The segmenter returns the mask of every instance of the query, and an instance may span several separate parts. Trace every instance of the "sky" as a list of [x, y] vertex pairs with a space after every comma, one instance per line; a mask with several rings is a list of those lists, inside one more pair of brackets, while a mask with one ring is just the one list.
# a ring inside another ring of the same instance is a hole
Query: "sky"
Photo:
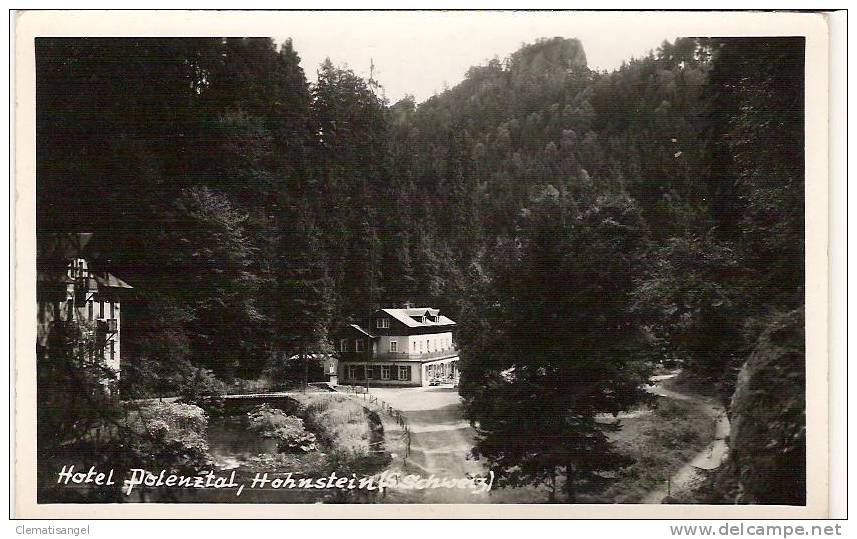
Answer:
[[391, 104], [410, 93], [420, 102], [460, 82], [470, 66], [483, 64], [495, 56], [502, 59], [519, 48], [542, 37], [578, 38], [582, 42], [590, 69], [614, 71], [625, 60], [646, 55], [667, 39], [671, 41], [677, 37], [675, 27], [669, 20], [637, 14], [632, 19], [622, 19], [622, 14], [604, 13], [534, 12], [508, 12], [306, 12], [289, 14], [283, 21], [283, 32], [273, 36], [279, 43], [291, 37], [309, 81], [315, 81], [317, 67], [328, 57], [337, 66], [345, 65], [361, 76], [368, 77], [372, 62], [375, 67], [375, 78], [384, 88], [385, 95]]

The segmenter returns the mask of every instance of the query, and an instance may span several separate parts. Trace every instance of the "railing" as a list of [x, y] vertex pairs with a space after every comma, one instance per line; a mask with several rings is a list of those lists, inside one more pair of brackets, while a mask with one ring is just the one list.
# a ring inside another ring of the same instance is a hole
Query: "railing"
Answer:
[[396, 421], [403, 431], [401, 439], [404, 443], [404, 464], [406, 465], [410, 454], [411, 444], [411, 431], [407, 419], [400, 411], [395, 409], [377, 396], [367, 392], [365, 389], [358, 386], [334, 386], [336, 391], [355, 394], [362, 394], [363, 400], [370, 405], [375, 405], [379, 407], [381, 411]]
[[405, 447], [403, 460], [406, 465], [409, 457], [411, 445], [411, 434], [408, 422], [405, 416], [402, 415], [400, 411], [395, 409], [390, 405], [375, 395], [368, 393], [363, 393], [364, 399], [370, 404], [374, 404], [380, 407], [383, 412], [387, 414], [396, 421], [403, 430], [402, 439]]
[[372, 360], [415, 360], [438, 359], [455, 356], [460, 353], [456, 347], [430, 352], [419, 353], [397, 352], [382, 352], [374, 354]]
[[344, 385], [340, 384], [340, 385], [333, 386], [335, 391], [346, 393], [351, 393], [360, 394], [368, 392], [365, 386], [355, 385]]

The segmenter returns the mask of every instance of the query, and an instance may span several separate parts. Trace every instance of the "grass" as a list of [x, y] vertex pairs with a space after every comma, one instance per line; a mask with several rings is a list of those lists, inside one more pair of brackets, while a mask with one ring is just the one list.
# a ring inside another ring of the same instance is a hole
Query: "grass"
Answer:
[[730, 459], [720, 468], [710, 471], [704, 472], [704, 479], [693, 489], [678, 493], [668, 501], [672, 504], [706, 504], [710, 505], [743, 503], [741, 495], [742, 490], [738, 481], [738, 473], [734, 464]]
[[[642, 408], [634, 410], [632, 416], [620, 420], [621, 430], [609, 435], [618, 454], [629, 459], [632, 463], [614, 473], [605, 474], [597, 484], [579, 485], [576, 503], [637, 503], [651, 491], [660, 486], [709, 443], [714, 434], [714, 422], [697, 404], [661, 397], [653, 408]], [[492, 503], [546, 503], [550, 492], [546, 485], [494, 490], [491, 494]], [[559, 501], [564, 500], [564, 495], [559, 492]]]
[[[300, 394], [294, 397], [301, 405], [301, 414], [308, 429], [316, 433], [323, 445], [327, 446], [328, 452], [325, 456], [324, 468], [336, 472], [341, 478], [353, 474], [357, 476], [373, 475], [389, 465], [391, 460], [389, 453], [382, 451], [385, 440], [383, 422], [378, 413], [351, 396], [328, 392]], [[325, 494], [325, 501], [329, 503], [364, 503], [376, 501], [377, 491], [372, 493], [358, 491], [350, 492], [334, 490]]]
[[369, 450], [369, 442], [370, 434], [366, 416], [362, 405], [352, 398], [334, 393], [307, 393], [293, 396], [302, 406], [302, 415], [308, 428], [321, 438], [326, 445], [335, 446], [341, 450], [359, 454], [366, 454]]
[[711, 381], [698, 378], [687, 371], [683, 371], [673, 378], [662, 381], [661, 385], [666, 389], [682, 393], [696, 394], [715, 399], [719, 401], [721, 396], [717, 389]]
[[[370, 442], [379, 435], [369, 426], [381, 423], [371, 420], [372, 413], [365, 410], [362, 403], [345, 395], [333, 393], [307, 393], [291, 395], [292, 406], [286, 406], [287, 413], [300, 417], [306, 430], [314, 433], [319, 446], [316, 450], [303, 453], [289, 452], [262, 454], [252, 458], [242, 472], [246, 474], [265, 472], [276, 475], [291, 472], [297, 477], [324, 477], [334, 471], [338, 477], [347, 477], [353, 473], [358, 477], [375, 474], [388, 463], [388, 459], [370, 453]], [[315, 491], [288, 490], [277, 492], [252, 491], [249, 498], [246, 491], [242, 503], [370, 503], [377, 494], [356, 490], [324, 489]]]
[[707, 445], [714, 436], [714, 421], [698, 404], [661, 397], [652, 414], [641, 414], [634, 417], [621, 420], [622, 429], [610, 435], [618, 453], [632, 460], [632, 464], [621, 469], [612, 477], [606, 477], [603, 487], [581, 496], [579, 501], [589, 503], [637, 503], [652, 490], [662, 485], [687, 462]]

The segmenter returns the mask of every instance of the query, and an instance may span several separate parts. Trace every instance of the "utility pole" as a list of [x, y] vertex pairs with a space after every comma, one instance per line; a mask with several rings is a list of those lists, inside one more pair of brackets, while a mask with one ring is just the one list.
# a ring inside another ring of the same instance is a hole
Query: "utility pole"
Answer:
[[[370, 388], [369, 374], [371, 353], [371, 348], [373, 344], [371, 338], [367, 338], [367, 344], [365, 353], [366, 355], [366, 364], [364, 368], [365, 384], [365, 388], [364, 399], [367, 399]], [[367, 325], [371, 331], [371, 315]]]
[[366, 356], [366, 364], [364, 368], [365, 384], [365, 390], [364, 399], [368, 399], [368, 395], [370, 388], [369, 373], [373, 342], [371, 337], [370, 337], [372, 329], [371, 325], [372, 317], [372, 307], [370, 303], [369, 314], [366, 324], [367, 334], [367, 343], [365, 352]]
[[302, 345], [302, 352], [304, 371], [304, 377], [303, 392], [306, 393], [308, 386], [308, 359], [306, 353], [306, 347]]

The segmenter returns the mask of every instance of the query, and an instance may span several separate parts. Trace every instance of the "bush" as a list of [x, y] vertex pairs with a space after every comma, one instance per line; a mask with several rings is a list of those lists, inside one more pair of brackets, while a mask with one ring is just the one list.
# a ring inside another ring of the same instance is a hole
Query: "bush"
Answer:
[[168, 467], [176, 465], [194, 468], [207, 464], [209, 459], [209, 449], [207, 437], [208, 416], [202, 408], [193, 404], [175, 403], [155, 403], [139, 409], [134, 419], [129, 422], [130, 428], [140, 435], [137, 450], [141, 455], [153, 458], [161, 464]]
[[215, 376], [211, 370], [201, 368], [191, 367], [179, 388], [179, 395], [185, 402], [197, 402], [201, 400], [205, 397], [218, 397], [226, 394], [227, 387], [225, 383]]
[[251, 428], [262, 436], [275, 439], [278, 445], [278, 450], [282, 452], [309, 452], [317, 449], [315, 434], [307, 431], [304, 426], [303, 420], [297, 417], [288, 415], [281, 410], [263, 404], [248, 412]]

